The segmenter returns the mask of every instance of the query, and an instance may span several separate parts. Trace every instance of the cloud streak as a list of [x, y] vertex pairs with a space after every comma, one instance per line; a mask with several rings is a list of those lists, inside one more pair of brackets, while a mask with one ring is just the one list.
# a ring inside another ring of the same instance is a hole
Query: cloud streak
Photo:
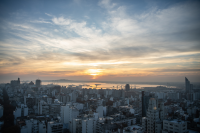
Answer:
[[[44, 16], [37, 19], [31, 18], [23, 21], [22, 23], [17, 23], [17, 21], [5, 20], [1, 28], [1, 34], [5, 36], [2, 40], [0, 37], [0, 72], [4, 74], [12, 72], [17, 72], [22, 67], [25, 73], [32, 73], [31, 70], [39, 74], [39, 72], [44, 75], [48, 73], [54, 75], [65, 75], [64, 73], [79, 75], [85, 75], [88, 70], [99, 69], [102, 75], [110, 75], [113, 73], [118, 76], [131, 74], [132, 75], [144, 74], [145, 72], [149, 74], [157, 74], [160, 72], [167, 73], [184, 72], [182, 73], [196, 72], [197, 75], [200, 75], [199, 71], [200, 41], [198, 36], [200, 27], [200, 10], [198, 7], [199, 2], [185, 2], [172, 5], [166, 8], [161, 9], [154, 7], [147, 10], [141, 13], [134, 13], [134, 9], [130, 9], [130, 7], [116, 3], [110, 0], [102, 0], [97, 3], [97, 8], [102, 11], [102, 17], [96, 24], [90, 15], [86, 14], [87, 18], [82, 19], [71, 16], [53, 13], [43, 12]], [[174, 66], [177, 69], [169, 69]], [[138, 73], [133, 69], [137, 69]]]

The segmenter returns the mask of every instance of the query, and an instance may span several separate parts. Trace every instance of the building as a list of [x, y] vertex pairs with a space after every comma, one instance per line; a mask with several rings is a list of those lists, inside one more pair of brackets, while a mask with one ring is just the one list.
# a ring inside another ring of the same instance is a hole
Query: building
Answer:
[[174, 119], [172, 120], [163, 120], [163, 128], [162, 133], [170, 133], [168, 132], [175, 133], [186, 133], [187, 131], [187, 122], [185, 121]]
[[199, 100], [200, 98], [200, 93], [193, 93], [193, 100]]
[[125, 93], [124, 90], [120, 89], [118, 90], [114, 89], [113, 92], [113, 97], [118, 98], [124, 98], [125, 97]]
[[32, 96], [30, 95], [32, 94], [28, 94], [28, 96], [24, 96], [24, 104], [28, 106], [27, 107], [30, 109], [33, 108], [34, 105], [36, 105], [36, 98]]
[[73, 129], [72, 133], [96, 133], [97, 122], [98, 121], [93, 118], [85, 118], [87, 119], [83, 118], [85, 119], [73, 119]]
[[13, 87], [21, 85], [20, 84], [20, 78], [17, 79], [19, 80], [11, 80], [11, 86]]
[[152, 98], [149, 100], [149, 104], [147, 113], [147, 117], [143, 117], [142, 120], [142, 124], [143, 130], [148, 132], [149, 133], [160, 133], [161, 129], [161, 126], [159, 116], [159, 112], [157, 108], [157, 104], [156, 99]]
[[147, 118], [146, 117], [142, 117], [142, 126], [143, 132], [147, 131]]
[[172, 100], [179, 100], [179, 93], [171, 92], [172, 93], [168, 93], [168, 98]]
[[41, 86], [41, 81], [42, 80], [38, 79], [36, 81], [36, 86], [39, 87]]
[[63, 124], [59, 122], [53, 121], [51, 121], [47, 123], [47, 133], [62, 133], [63, 128]]
[[128, 84], [125, 85], [125, 90], [128, 91], [130, 90], [130, 85]]
[[30, 85], [34, 85], [34, 83], [32, 81], [28, 84]]
[[185, 77], [185, 83], [186, 93], [191, 93], [193, 90], [193, 85], [189, 83], [191, 82]]
[[28, 107], [26, 105], [22, 104], [21, 105], [21, 106], [16, 108], [14, 112], [13, 110], [13, 114], [16, 120], [17, 117], [26, 116], [28, 115]]
[[57, 103], [49, 104], [42, 100], [38, 102], [38, 114], [43, 115], [52, 115], [53, 116], [60, 115], [61, 109], [61, 103]]
[[100, 118], [103, 117], [103, 106], [99, 106], [96, 108], [96, 113], [97, 111], [98, 115]]
[[3, 105], [0, 105], [0, 119], [3, 115], [3, 111], [4, 111]]
[[146, 114], [148, 107], [150, 96], [144, 93], [146, 92], [142, 91], [142, 117], [146, 117]]
[[96, 133], [96, 120], [93, 119], [93, 118], [89, 118], [85, 120], [82, 120], [82, 133]]
[[144, 91], [142, 91], [142, 117], [145, 117], [146, 115], [146, 109], [144, 95]]
[[78, 114], [79, 116], [79, 111], [78, 109], [74, 107], [69, 104], [64, 105], [66, 106], [61, 106], [60, 117], [61, 115], [61, 122], [68, 125], [68, 129], [70, 130], [71, 133], [73, 130], [73, 119], [77, 118]]

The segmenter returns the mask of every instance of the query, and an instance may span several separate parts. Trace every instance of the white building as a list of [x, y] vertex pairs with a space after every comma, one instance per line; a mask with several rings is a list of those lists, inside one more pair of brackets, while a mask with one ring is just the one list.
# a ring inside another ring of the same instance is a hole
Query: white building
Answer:
[[147, 131], [147, 119], [148, 118], [144, 117], [142, 119], [142, 128], [143, 132]]
[[76, 102], [76, 100], [78, 96], [78, 92], [74, 90], [74, 91], [69, 94], [70, 98], [70, 101]]
[[96, 111], [99, 115], [100, 118], [104, 117], [103, 116], [103, 106], [98, 106], [96, 109]]
[[71, 133], [82, 133], [82, 119], [73, 119], [73, 132]]
[[82, 120], [82, 133], [96, 133], [96, 120], [93, 119], [93, 118], [89, 118], [85, 120]]
[[38, 102], [38, 114], [40, 115], [44, 114], [43, 115], [49, 114], [49, 107], [47, 103], [45, 101], [41, 100]]
[[76, 119], [79, 114], [79, 110], [72, 106], [68, 104], [65, 105], [67, 106], [61, 106], [61, 110], [60, 114], [61, 118], [61, 122], [69, 125], [69, 129], [72, 133], [73, 127], [73, 123], [72, 125], [73, 121], [73, 120], [75, 117]]
[[13, 111], [13, 114], [16, 120], [17, 117], [21, 117], [21, 109], [22, 108], [18, 107], [14, 110], [16, 111]]
[[[147, 118], [146, 116], [147, 122], [146, 121], [147, 126], [146, 124], [147, 128], [147, 132], [152, 133], [159, 133], [156, 129], [156, 122], [159, 121], [160, 121], [159, 116], [159, 111], [157, 110], [157, 106], [156, 99], [152, 98], [149, 100], [149, 104], [147, 114]], [[145, 120], [144, 121], [145, 123]]]
[[21, 109], [22, 113], [21, 111], [22, 115], [21, 113], [22, 116], [27, 116], [28, 114], [28, 109], [27, 105], [21, 104]]
[[175, 133], [186, 133], [187, 131], [187, 122], [185, 121], [175, 119], [173, 120], [163, 120], [163, 128], [162, 133], [166, 133], [170, 132]]
[[67, 106], [61, 106], [61, 115], [60, 113], [61, 118], [61, 122], [67, 124], [65, 123], [69, 123], [69, 111], [70, 105], [68, 104], [65, 105]]
[[55, 116], [60, 114], [61, 108], [61, 103], [56, 99], [54, 103], [53, 104], [49, 104], [42, 100], [41, 99], [38, 103], [38, 114], [43, 115], [50, 115], [48, 114], [52, 115], [56, 115]]

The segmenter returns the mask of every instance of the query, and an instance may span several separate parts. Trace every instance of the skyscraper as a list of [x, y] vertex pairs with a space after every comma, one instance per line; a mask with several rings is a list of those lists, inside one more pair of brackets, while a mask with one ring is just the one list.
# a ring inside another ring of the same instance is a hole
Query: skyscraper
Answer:
[[36, 81], [36, 85], [38, 88], [41, 84], [41, 80], [37, 79]]
[[159, 116], [159, 112], [157, 106], [157, 102], [155, 98], [151, 98], [150, 100], [149, 98], [149, 103], [148, 107], [147, 116], [142, 118], [142, 124], [143, 130], [144, 132], [153, 133], [160, 133], [161, 131], [161, 124], [159, 123], [160, 121]]
[[146, 114], [148, 107], [150, 96], [146, 94], [146, 96], [144, 91], [142, 91], [142, 92], [142, 117], [146, 117]]
[[185, 83], [186, 93], [191, 93], [193, 89], [193, 85], [189, 83], [191, 82], [185, 77]]
[[144, 95], [144, 91], [142, 91], [142, 117], [145, 117], [146, 115], [146, 111], [145, 102]]
[[131, 90], [130, 89], [130, 85], [128, 84], [126, 84], [125, 89], [127, 91]]

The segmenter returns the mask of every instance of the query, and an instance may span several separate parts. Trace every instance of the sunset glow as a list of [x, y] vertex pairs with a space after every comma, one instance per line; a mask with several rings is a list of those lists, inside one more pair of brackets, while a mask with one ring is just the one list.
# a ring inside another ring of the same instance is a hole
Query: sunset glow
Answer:
[[41, 2], [16, 2], [14, 7], [5, 2], [6, 7], [0, 16], [0, 35], [0, 77], [3, 83], [9, 81], [13, 78], [21, 77], [22, 80], [31, 80], [36, 78], [45, 79], [60, 79], [79, 80], [126, 81], [148, 81], [152, 82], [157, 81], [183, 81], [182, 78], [186, 76], [195, 81], [200, 78], [200, 43], [199, 36], [200, 19], [199, 14], [200, 10], [198, 1], [182, 1], [178, 2], [174, 1], [160, 3], [154, 0], [153, 4], [146, 1], [141, 2], [137, 1], [116, 1], [112, 0], [84, 1], [75, 0], [73, 1], [52, 2], [47, 3]]

